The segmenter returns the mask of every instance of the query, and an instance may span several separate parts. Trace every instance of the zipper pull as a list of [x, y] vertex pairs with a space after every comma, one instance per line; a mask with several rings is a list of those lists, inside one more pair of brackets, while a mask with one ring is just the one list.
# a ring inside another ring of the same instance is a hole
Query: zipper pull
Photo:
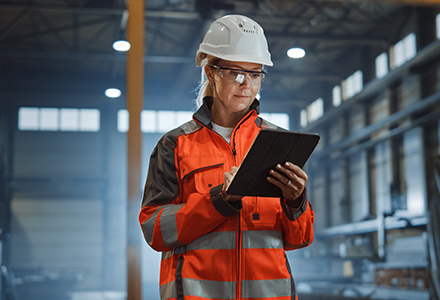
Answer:
[[236, 150], [234, 149], [232, 150], [233, 156], [236, 156]]

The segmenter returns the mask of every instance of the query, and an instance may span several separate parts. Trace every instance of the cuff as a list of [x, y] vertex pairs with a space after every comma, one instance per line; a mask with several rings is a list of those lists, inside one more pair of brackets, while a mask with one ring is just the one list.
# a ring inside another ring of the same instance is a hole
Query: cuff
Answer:
[[306, 211], [307, 207], [307, 202], [308, 202], [306, 189], [305, 189], [302, 195], [296, 200], [300, 203], [297, 207], [293, 208], [288, 205], [286, 199], [282, 198], [280, 200], [283, 211], [290, 221], [291, 220], [295, 220], [298, 218]]
[[212, 203], [219, 213], [226, 217], [230, 217], [234, 216], [239, 213], [239, 212], [242, 208], [242, 202], [241, 200], [233, 203], [228, 202], [224, 200], [222, 193], [223, 184], [214, 187], [210, 189], [210, 195], [211, 201]]

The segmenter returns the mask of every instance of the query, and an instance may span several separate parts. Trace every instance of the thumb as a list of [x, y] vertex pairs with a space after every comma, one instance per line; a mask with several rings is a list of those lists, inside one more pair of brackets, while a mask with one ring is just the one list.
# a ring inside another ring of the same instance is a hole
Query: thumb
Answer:
[[234, 166], [232, 167], [231, 168], [231, 172], [230, 170], [231, 175], [235, 176], [238, 170], [238, 167]]

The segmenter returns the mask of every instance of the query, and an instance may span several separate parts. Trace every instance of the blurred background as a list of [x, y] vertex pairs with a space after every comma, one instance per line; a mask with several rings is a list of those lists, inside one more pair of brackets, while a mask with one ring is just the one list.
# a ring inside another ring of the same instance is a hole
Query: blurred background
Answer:
[[[210, 23], [219, 16], [232, 13], [245, 14], [260, 23], [265, 30], [274, 66], [270, 68], [260, 94], [263, 117], [290, 130], [320, 133], [321, 142], [306, 166], [309, 175], [308, 194], [316, 213], [315, 240], [311, 247], [288, 253], [300, 299], [366, 299], [439, 300], [440, 206], [440, 4], [432, 0], [146, 0], [144, 14], [144, 103], [140, 118], [142, 137], [141, 189], [145, 178], [150, 153], [163, 133], [190, 119], [196, 108], [195, 101], [201, 70], [195, 66], [195, 53]], [[0, 300], [91, 300], [139, 298], [128, 297], [127, 273], [137, 277], [138, 271], [127, 263], [127, 132], [128, 128], [127, 95], [127, 0], [0, 0]], [[133, 236], [139, 235], [142, 300], [158, 300], [158, 278], [160, 255], [149, 249], [136, 229]]]

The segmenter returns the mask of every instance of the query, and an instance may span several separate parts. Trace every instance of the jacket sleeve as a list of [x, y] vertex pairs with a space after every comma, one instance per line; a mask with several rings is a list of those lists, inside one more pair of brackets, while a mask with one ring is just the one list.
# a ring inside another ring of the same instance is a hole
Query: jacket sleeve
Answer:
[[203, 193], [194, 192], [189, 194], [182, 192], [183, 186], [179, 176], [178, 166], [175, 151], [176, 145], [171, 141], [164, 138], [159, 142], [151, 155], [147, 177], [145, 184], [141, 210], [139, 216], [139, 221], [146, 241], [152, 248], [158, 251], [168, 251], [176, 247], [186, 245], [219, 226], [229, 217], [236, 215], [241, 208], [241, 203], [233, 206], [224, 200], [221, 193], [222, 185], [216, 185], [207, 192]]
[[313, 241], [314, 235], [313, 226], [315, 214], [311, 205], [307, 197], [307, 193], [305, 190], [302, 196], [301, 205], [295, 210], [290, 209], [288, 205], [281, 198], [281, 206], [283, 211], [282, 218], [282, 222], [284, 237], [284, 246], [285, 250], [293, 250], [309, 246]]

